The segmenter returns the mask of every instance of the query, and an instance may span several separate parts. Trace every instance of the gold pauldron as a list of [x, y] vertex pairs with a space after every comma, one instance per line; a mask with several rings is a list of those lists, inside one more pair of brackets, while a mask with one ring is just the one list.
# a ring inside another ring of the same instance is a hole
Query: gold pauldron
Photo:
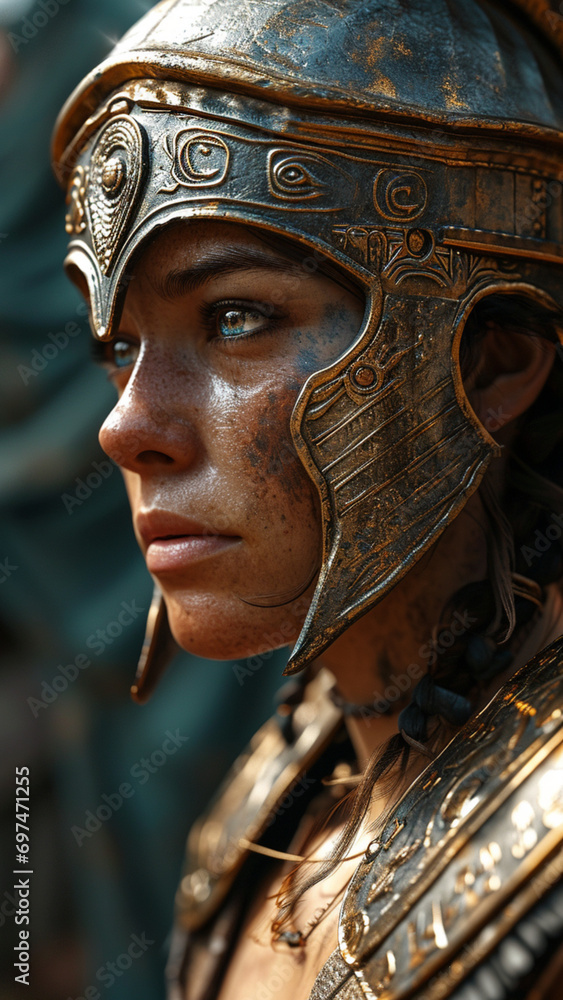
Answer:
[[[559, 883], [563, 875], [563, 721], [562, 640], [557, 641], [520, 669], [475, 720], [470, 721], [413, 785], [363, 859], [347, 890], [340, 917], [340, 952], [366, 997], [381, 1000], [402, 1000], [415, 995], [420, 1000], [442, 1000], [453, 995], [469, 974], [494, 951], [515, 926]], [[311, 1000], [322, 995], [313, 990]]]

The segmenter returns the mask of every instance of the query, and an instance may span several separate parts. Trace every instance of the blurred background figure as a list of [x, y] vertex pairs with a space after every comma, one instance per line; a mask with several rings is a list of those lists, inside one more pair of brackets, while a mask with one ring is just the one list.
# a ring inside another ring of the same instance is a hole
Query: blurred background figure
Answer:
[[[284, 663], [283, 654], [248, 664], [217, 664], [180, 655], [151, 702], [140, 709], [128, 697], [153, 586], [135, 542], [120, 474], [99, 449], [96, 431], [112, 404], [113, 390], [90, 362], [87, 311], [61, 270], [66, 244], [63, 197], [52, 175], [49, 158], [50, 135], [57, 112], [74, 85], [108, 52], [120, 35], [152, 5], [138, 0], [0, 0], [0, 653], [0, 963], [0, 1000], [21, 996], [23, 987], [14, 983], [15, 767], [27, 764], [31, 773], [31, 984], [25, 993], [28, 1000], [107, 997], [113, 1000], [156, 1000], [164, 995], [163, 972], [173, 902], [187, 831], [246, 739], [269, 713]], [[211, 732], [224, 734], [218, 746]]]

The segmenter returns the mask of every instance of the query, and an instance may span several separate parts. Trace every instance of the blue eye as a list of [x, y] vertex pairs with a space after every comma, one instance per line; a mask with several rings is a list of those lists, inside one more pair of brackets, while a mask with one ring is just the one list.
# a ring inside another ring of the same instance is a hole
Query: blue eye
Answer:
[[221, 336], [227, 338], [247, 335], [257, 332], [263, 328], [265, 324], [266, 318], [263, 314], [256, 310], [251, 309], [230, 307], [220, 311], [217, 315], [216, 319], [217, 329]]
[[99, 364], [107, 370], [110, 376], [118, 370], [124, 369], [135, 364], [139, 351], [139, 345], [133, 342], [123, 339], [117, 338], [112, 341], [100, 341], [94, 338], [91, 342], [91, 354], [94, 361]]
[[114, 364], [116, 368], [124, 368], [134, 364], [138, 355], [138, 345], [119, 339], [108, 344], [108, 356], [110, 361]]

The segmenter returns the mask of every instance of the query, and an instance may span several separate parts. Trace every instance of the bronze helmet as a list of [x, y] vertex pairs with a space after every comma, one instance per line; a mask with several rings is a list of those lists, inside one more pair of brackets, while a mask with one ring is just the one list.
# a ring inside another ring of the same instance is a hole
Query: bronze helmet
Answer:
[[[109, 337], [126, 287], [127, 265], [145, 237], [172, 220], [202, 218], [239, 221], [292, 238], [303, 246], [303, 267], [316, 268], [320, 254], [343, 268], [366, 293], [366, 313], [356, 340], [337, 362], [307, 379], [290, 419], [297, 451], [321, 498], [324, 559], [308, 615], [288, 665], [288, 673], [300, 669], [388, 592], [439, 536], [479, 484], [498, 445], [475, 416], [462, 389], [458, 355], [464, 324], [475, 303], [493, 293], [525, 295], [551, 309], [563, 308], [563, 214], [561, 154], [563, 150], [563, 18], [547, 0], [457, 0], [423, 0], [407, 11], [401, 0], [271, 0], [266, 4], [242, 4], [237, 0], [165, 0], [147, 14], [73, 93], [59, 116], [52, 150], [58, 177], [68, 186], [68, 272], [88, 284], [94, 334]], [[165, 648], [166, 614], [153, 612], [160, 625], [152, 641]], [[138, 699], [155, 656], [147, 647]]]

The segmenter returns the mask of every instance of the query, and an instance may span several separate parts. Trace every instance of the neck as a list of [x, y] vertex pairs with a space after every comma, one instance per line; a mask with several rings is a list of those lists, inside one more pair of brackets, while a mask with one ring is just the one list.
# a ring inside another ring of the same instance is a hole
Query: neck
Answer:
[[[482, 520], [478, 503], [470, 500], [465, 510], [435, 546], [383, 601], [352, 626], [323, 654], [322, 663], [334, 674], [337, 692], [347, 702], [362, 706], [361, 713], [346, 717], [346, 724], [361, 767], [397, 732], [399, 714], [411, 701], [414, 688], [432, 666], [440, 649], [440, 642], [462, 641], [474, 621], [469, 608], [456, 611], [451, 621], [444, 621], [442, 613], [450, 598], [465, 584], [483, 579], [486, 575], [486, 551]], [[560, 592], [554, 585], [547, 589], [547, 600], [530, 625], [515, 633], [508, 646], [514, 657], [510, 666], [488, 683], [474, 710], [480, 709], [515, 670], [524, 664], [537, 652], [559, 636], [563, 625], [563, 603]]]

